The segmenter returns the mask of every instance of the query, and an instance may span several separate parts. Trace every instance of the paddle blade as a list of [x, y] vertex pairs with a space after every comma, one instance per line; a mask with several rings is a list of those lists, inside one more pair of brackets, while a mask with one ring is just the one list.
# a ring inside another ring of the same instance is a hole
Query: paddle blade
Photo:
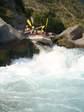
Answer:
[[34, 24], [34, 20], [33, 17], [29, 18], [31, 19], [32, 26]]
[[27, 22], [30, 27], [32, 27], [31, 21], [28, 19], [27, 18]]
[[48, 23], [48, 19], [47, 17], [45, 26], [47, 27]]
[[40, 27], [43, 29], [46, 27], [44, 26]]

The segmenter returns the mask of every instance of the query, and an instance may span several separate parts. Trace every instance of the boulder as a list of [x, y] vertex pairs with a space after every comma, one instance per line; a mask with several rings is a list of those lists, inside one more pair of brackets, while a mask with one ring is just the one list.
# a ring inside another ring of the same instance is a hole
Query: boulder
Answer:
[[52, 47], [53, 45], [53, 44], [52, 40], [48, 37], [49, 38], [45, 37], [41, 40], [37, 41], [37, 44], [41, 45], [46, 46]]
[[0, 43], [4, 43], [14, 40], [16, 40], [20, 39], [20, 40], [24, 38], [25, 37], [10, 25], [8, 24], [0, 18]]
[[5, 49], [1, 49], [0, 47], [0, 66], [4, 66], [10, 64], [10, 60], [11, 62], [9, 55], [9, 51]]
[[64, 31], [60, 34], [55, 37], [53, 41], [57, 44], [57, 45], [62, 46], [69, 48], [80, 48], [78, 47], [83, 48], [84, 48], [84, 28], [82, 26], [78, 25], [77, 25], [73, 27], [70, 27]]
[[23, 0], [0, 0], [0, 17], [4, 19], [2, 20], [4, 20], [8, 23], [12, 25], [15, 29], [22, 30], [23, 30], [24, 27], [25, 29], [26, 21], [25, 23], [26, 19], [24, 8], [24, 5], [22, 1]]
[[22, 33], [19, 32], [10, 25], [5, 22], [0, 18], [0, 66], [8, 64], [10, 64], [12, 58], [13, 59], [21, 57], [27, 57], [32, 58], [33, 54], [35, 53], [39, 53], [39, 49], [34, 45], [30, 39], [25, 39], [25, 38]]

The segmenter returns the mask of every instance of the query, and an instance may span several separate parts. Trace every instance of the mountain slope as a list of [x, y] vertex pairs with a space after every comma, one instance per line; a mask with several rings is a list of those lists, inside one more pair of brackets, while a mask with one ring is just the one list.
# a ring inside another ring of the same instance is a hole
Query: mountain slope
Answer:
[[27, 19], [28, 18], [31, 16], [33, 16], [35, 21], [34, 24], [37, 26], [42, 24], [46, 24], [45, 23], [47, 17], [49, 18], [48, 29], [49, 31], [53, 31], [54, 32], [59, 33], [66, 28], [73, 25], [77, 24], [81, 23], [80, 24], [84, 25], [84, 4], [78, 0], [2, 0], [4, 1], [0, 1], [0, 16], [15, 27], [17, 24], [19, 25], [25, 22], [24, 20], [26, 15]]
[[[51, 0], [53, 1], [49, 0], [31, 0], [33, 1], [29, 0], [23, 0], [26, 11], [28, 11], [28, 9], [32, 9], [33, 11], [33, 15], [35, 15], [35, 13], [39, 13], [37, 14], [42, 15], [44, 13], [48, 15], [49, 17], [50, 15], [50, 14], [56, 18], [60, 19], [65, 25], [66, 26], [68, 26], [76, 23], [83, 22], [84, 22], [84, 12], [83, 14], [84, 8], [84, 4], [83, 4], [78, 0]], [[49, 12], [49, 16], [48, 14]]]

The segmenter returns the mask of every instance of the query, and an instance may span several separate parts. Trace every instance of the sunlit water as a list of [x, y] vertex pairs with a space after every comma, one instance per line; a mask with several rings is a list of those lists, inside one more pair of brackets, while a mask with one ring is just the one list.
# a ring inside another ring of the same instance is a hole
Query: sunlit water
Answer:
[[26, 59], [21, 59], [13, 61], [13, 62], [10, 66], [2, 67], [0, 69], [0, 112], [84, 112], [84, 51], [81, 49], [73, 49], [69, 50], [65, 48], [55, 46], [50, 52], [42, 51], [39, 55], [35, 56], [32, 60]]

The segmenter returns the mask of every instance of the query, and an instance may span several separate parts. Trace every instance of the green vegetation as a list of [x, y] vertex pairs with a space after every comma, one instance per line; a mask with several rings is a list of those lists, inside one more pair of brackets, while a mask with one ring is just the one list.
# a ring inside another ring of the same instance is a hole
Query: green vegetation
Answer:
[[53, 32], [57, 33], [57, 34], [62, 32], [65, 28], [64, 25], [61, 20], [55, 18], [49, 17], [49, 21], [47, 29], [47, 31], [51, 32], [49, 31]]
[[76, 24], [82, 24], [84, 27], [84, 12], [83, 14], [84, 8], [84, 4], [80, 4], [82, 3], [78, 0], [31, 0], [33, 1], [27, 0], [22, 0], [24, 1], [24, 5], [27, 17], [29, 16], [33, 16], [35, 21], [35, 25], [37, 26], [40, 25], [45, 24], [45, 21], [47, 17], [49, 18], [49, 22], [48, 24], [47, 31], [50, 31], [58, 33], [62, 32], [64, 29], [70, 26], [72, 26]]
[[25, 13], [24, 5], [22, 0], [15, 0], [16, 8], [16, 9], [19, 13], [21, 11], [22, 12], [23, 11]]
[[25, 13], [25, 15], [28, 19], [31, 16], [33, 16], [35, 20], [35, 25], [38, 26], [42, 24], [45, 24], [45, 20], [48, 16], [49, 19], [49, 22], [47, 30], [49, 31], [53, 31], [54, 32], [59, 33], [65, 29], [66, 28], [70, 26], [72, 26], [76, 24], [82, 24], [84, 27], [84, 4], [79, 1], [81, 0], [14, 0], [15, 2], [15, 9], [12, 8], [4, 2], [5, 0], [1, 1], [0, 2], [0, 16], [9, 23], [12, 24], [12, 23], [15, 24], [15, 13], [16, 15], [15, 11], [19, 14], [23, 16]]

